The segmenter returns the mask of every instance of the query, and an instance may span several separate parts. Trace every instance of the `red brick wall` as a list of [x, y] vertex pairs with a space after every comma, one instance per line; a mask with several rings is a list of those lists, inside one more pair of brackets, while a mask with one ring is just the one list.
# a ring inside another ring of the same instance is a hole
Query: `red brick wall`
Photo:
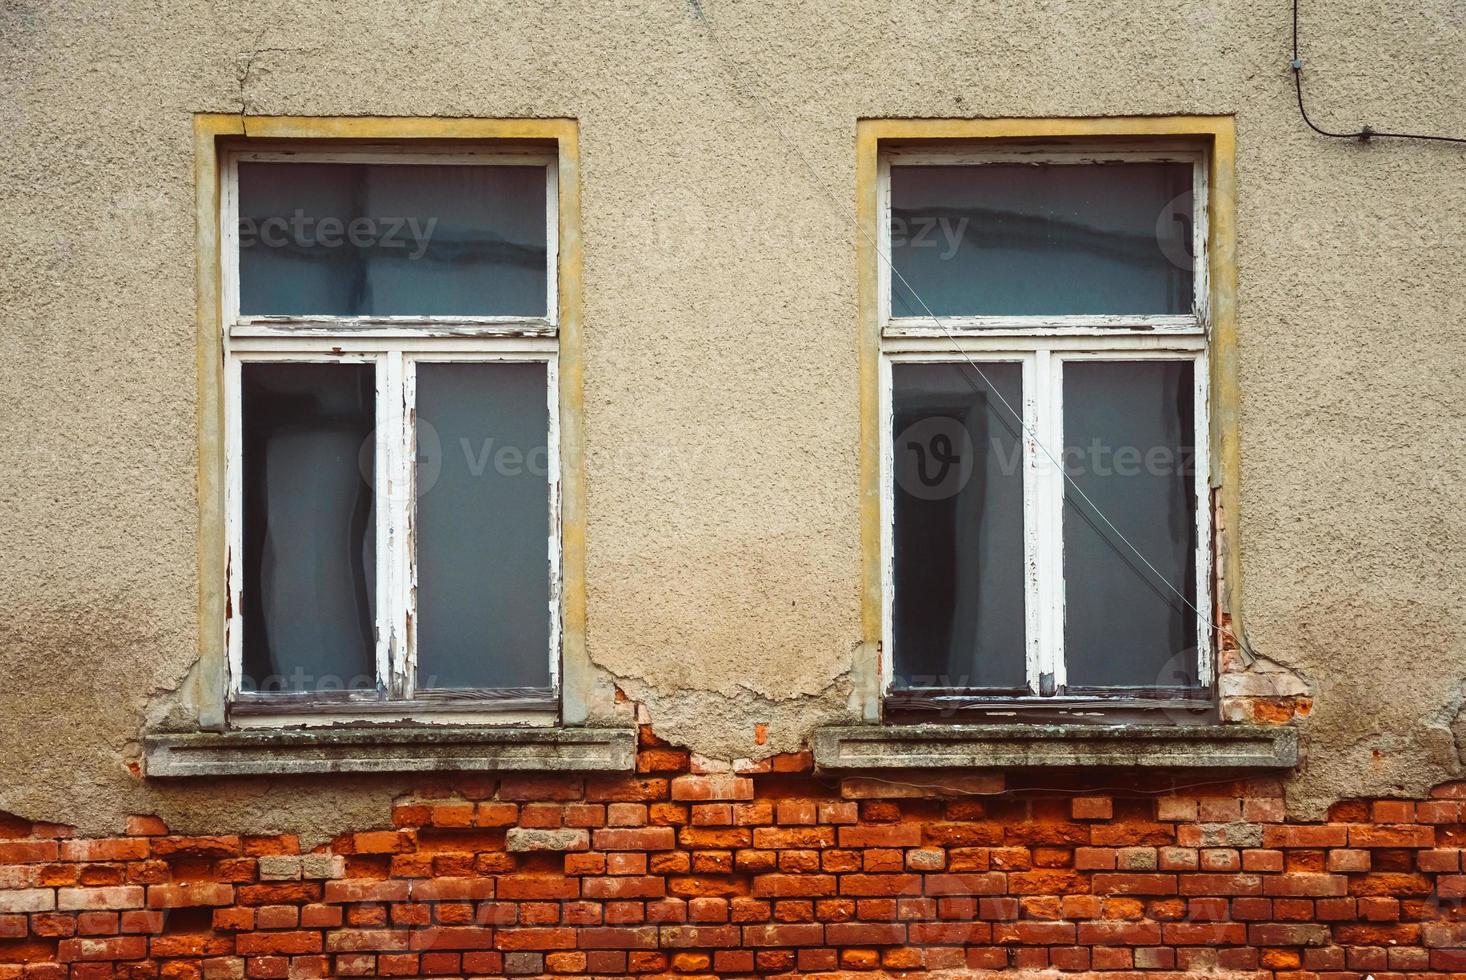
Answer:
[[1466, 792], [1448, 785], [1427, 801], [1341, 802], [1323, 824], [1288, 824], [1277, 781], [1095, 774], [1087, 783], [1047, 774], [1011, 778], [1001, 795], [934, 797], [935, 777], [851, 782], [811, 775], [806, 757], [780, 757], [746, 775], [693, 773], [687, 755], [647, 737], [637, 776], [476, 776], [443, 782], [384, 814], [382, 822], [303, 855], [294, 837], [175, 836], [153, 818], [134, 818], [124, 838], [79, 840], [65, 827], [0, 818], [0, 977], [189, 977], [716, 974], [1027, 970], [1130, 972], [1152, 977], [1217, 971], [1260, 976], [1466, 977], [1466, 928], [1458, 902], [1466, 895], [1460, 848], [1466, 843]]

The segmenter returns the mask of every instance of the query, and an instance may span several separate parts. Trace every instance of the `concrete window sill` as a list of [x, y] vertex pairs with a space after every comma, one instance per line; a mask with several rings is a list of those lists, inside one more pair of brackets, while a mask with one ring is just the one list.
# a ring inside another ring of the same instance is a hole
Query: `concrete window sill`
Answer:
[[222, 733], [153, 734], [144, 739], [146, 776], [152, 778], [343, 773], [390, 773], [488, 771], [633, 771], [637, 738], [635, 728], [526, 728], [463, 726], [364, 726], [332, 729], [247, 730]]
[[1299, 760], [1296, 728], [1231, 725], [1183, 726], [1136, 725], [1114, 726], [1070, 725], [932, 725], [828, 727], [815, 732], [813, 751], [816, 769], [843, 771], [876, 769], [1094, 767], [1132, 767], [1164, 769], [1279, 769], [1294, 767]]

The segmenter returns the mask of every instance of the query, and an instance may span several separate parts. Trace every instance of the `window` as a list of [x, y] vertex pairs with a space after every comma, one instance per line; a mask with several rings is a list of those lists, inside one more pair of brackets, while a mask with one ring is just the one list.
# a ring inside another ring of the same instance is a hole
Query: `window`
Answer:
[[883, 637], [886, 707], [897, 710], [1201, 704], [1209, 699], [1212, 666], [1208, 398], [1207, 146], [1195, 142], [1119, 140], [1090, 142], [1015, 140], [886, 142], [880, 146], [877, 179], [878, 283]]
[[412, 716], [555, 709], [560, 666], [560, 506], [557, 157], [553, 142], [436, 150], [384, 141], [357, 148], [336, 143], [250, 141], [227, 150], [222, 160], [221, 237], [226, 460], [229, 696], [233, 715]]

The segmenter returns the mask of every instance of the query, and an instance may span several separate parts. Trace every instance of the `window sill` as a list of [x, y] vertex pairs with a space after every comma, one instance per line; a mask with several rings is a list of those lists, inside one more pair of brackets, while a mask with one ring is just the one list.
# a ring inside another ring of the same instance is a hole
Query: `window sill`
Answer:
[[964, 768], [1118, 767], [1168, 769], [1281, 769], [1298, 764], [1298, 741], [1296, 728], [1231, 725], [1172, 726], [1154, 725], [1109, 726], [1069, 724], [1021, 725], [929, 725], [830, 727], [815, 731], [813, 750], [817, 770]]
[[152, 734], [144, 739], [146, 776], [153, 778], [208, 776], [303, 775], [334, 773], [406, 773], [456, 771], [633, 771], [638, 733], [634, 728], [540, 728], [468, 726], [356, 726], [325, 729], [251, 730], [222, 733]]

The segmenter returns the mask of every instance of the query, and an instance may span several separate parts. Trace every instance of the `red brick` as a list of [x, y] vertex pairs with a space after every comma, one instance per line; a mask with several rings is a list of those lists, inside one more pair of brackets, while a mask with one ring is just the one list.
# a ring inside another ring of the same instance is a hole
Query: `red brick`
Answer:
[[1373, 802], [1372, 809], [1372, 820], [1377, 823], [1396, 824], [1407, 824], [1414, 823], [1416, 819], [1416, 808], [1414, 803], [1409, 801], [1387, 800]]
[[393, 880], [345, 879], [326, 881], [324, 891], [324, 902], [331, 903], [388, 902], [407, 901], [411, 886], [407, 881]]
[[126, 933], [140, 933], [157, 934], [163, 931], [166, 920], [166, 914], [161, 911], [139, 911], [123, 911], [119, 917], [119, 931]]
[[76, 933], [83, 936], [106, 935], [113, 935], [121, 931], [119, 927], [119, 914], [115, 912], [101, 912], [93, 911], [79, 913], [76, 918]]
[[1113, 799], [1107, 796], [1078, 796], [1071, 801], [1071, 814], [1074, 820], [1110, 820], [1113, 816]]
[[820, 874], [764, 874], [753, 879], [753, 895], [761, 897], [806, 897], [835, 895], [837, 890], [835, 876]]
[[527, 774], [505, 775], [500, 780], [498, 788], [498, 799], [505, 801], [572, 801], [580, 799], [584, 792], [584, 782], [580, 777], [558, 774]]
[[807, 825], [812, 825], [818, 822], [818, 809], [815, 801], [803, 800], [784, 800], [778, 802], [776, 806], [776, 822], [780, 824]]
[[1286, 807], [1284, 801], [1279, 798], [1248, 798], [1243, 800], [1242, 819], [1247, 822], [1258, 823], [1282, 823], [1286, 818]]
[[1113, 870], [1116, 865], [1116, 850], [1111, 848], [1079, 847], [1074, 850], [1074, 867], [1079, 870]]
[[153, 838], [150, 843], [151, 854], [158, 857], [177, 857], [216, 858], [240, 855], [243, 847], [241, 839], [234, 835], [216, 835], [212, 836], [182, 837], [176, 836]]
[[826, 972], [834, 970], [838, 963], [838, 951], [831, 949], [802, 948], [797, 951], [797, 968], [802, 973], [811, 973]]
[[1320, 946], [1327, 945], [1331, 939], [1328, 927], [1323, 925], [1299, 923], [1253, 923], [1248, 926], [1248, 941], [1254, 945], [1271, 946]]
[[0, 864], [18, 864], [39, 863], [57, 860], [59, 849], [57, 841], [53, 840], [41, 841], [8, 841], [0, 842]]
[[322, 950], [322, 934], [314, 931], [278, 931], [259, 933], [241, 933], [235, 937], [235, 949], [240, 955], [287, 954], [315, 953]]
[[87, 840], [65, 840], [60, 845], [59, 854], [60, 860], [71, 862], [86, 862], [129, 861], [145, 859], [149, 853], [149, 842], [143, 838], [106, 838]]
[[1432, 826], [1418, 825], [1398, 825], [1394, 826], [1351, 826], [1348, 831], [1350, 846], [1356, 848], [1433, 848], [1435, 844], [1435, 830]]
[[580, 879], [563, 877], [522, 875], [502, 878], [497, 882], [496, 891], [499, 898], [507, 900], [549, 900], [578, 898], [580, 893]]
[[996, 924], [992, 927], [993, 942], [1001, 944], [1044, 945], [1073, 945], [1076, 941], [1077, 928], [1075, 923], [1044, 921], [1021, 920], [1019, 921]]
[[148, 941], [144, 936], [118, 936], [103, 938], [78, 938], [61, 940], [57, 948], [57, 958], [60, 962], [138, 960], [147, 957]]
[[1448, 824], [1460, 822], [1460, 803], [1453, 801], [1433, 800], [1416, 803], [1416, 818], [1420, 823], [1435, 824]]
[[695, 804], [691, 809], [691, 823], [695, 826], [726, 826], [734, 824], [732, 805], [726, 803]]
[[866, 825], [846, 825], [838, 828], [838, 845], [843, 848], [874, 847], [914, 847], [922, 845], [922, 828], [915, 824], [891, 824], [874, 826]]
[[1348, 827], [1333, 825], [1269, 825], [1264, 827], [1264, 846], [1271, 848], [1322, 848], [1343, 847], [1348, 844]]
[[[818, 849], [834, 846], [836, 839], [836, 829], [828, 826], [808, 827], [757, 827], [752, 830], [751, 841], [756, 848], [765, 849]], [[855, 828], [841, 826], [841, 832]]]
[[136, 815], [127, 817], [126, 826], [126, 833], [130, 836], [159, 836], [168, 834], [168, 828], [162, 820], [155, 816], [142, 816]]
[[737, 946], [741, 940], [741, 929], [735, 925], [677, 925], [661, 927], [659, 931], [659, 942], [662, 947], [671, 948], [708, 948]]
[[609, 899], [660, 898], [665, 895], [666, 882], [662, 877], [642, 876], [631, 876], [615, 877], [592, 877], [581, 879], [581, 894], [588, 899], [604, 900]]
[[670, 787], [671, 799], [675, 801], [733, 801], [752, 800], [754, 796], [754, 785], [752, 779], [731, 774], [718, 774], [678, 776], [671, 781]]
[[478, 926], [439, 926], [430, 928], [411, 930], [410, 940], [413, 950], [470, 950], [491, 948], [494, 944], [494, 929]]
[[1168, 895], [1177, 893], [1177, 876], [1172, 874], [1118, 873], [1098, 873], [1093, 876], [1093, 888], [1096, 893], [1122, 895]]
[[592, 841], [594, 849], [603, 850], [672, 850], [676, 845], [675, 831], [670, 827], [642, 827], [638, 828], [605, 828], [592, 830]]
[[847, 923], [831, 923], [825, 926], [825, 941], [833, 946], [868, 946], [901, 944], [907, 941], [906, 926], [900, 923], [883, 923], [849, 922]]
[[433, 805], [430, 810], [430, 821], [432, 825], [440, 827], [468, 827], [474, 825], [475, 803], [465, 801]]
[[964, 945], [990, 942], [992, 938], [992, 925], [986, 922], [976, 921], [954, 921], [950, 922], [913, 922], [908, 927], [908, 942], [924, 945]]
[[1165, 943], [1180, 946], [1221, 945], [1244, 945], [1247, 941], [1247, 926], [1242, 923], [1216, 922], [1173, 922], [1163, 924], [1162, 929]]
[[690, 762], [690, 754], [687, 750], [654, 748], [641, 751], [637, 757], [637, 772], [675, 772], [685, 770]]
[[638, 827], [647, 825], [648, 815], [648, 809], [644, 803], [628, 802], [613, 802], [606, 805], [607, 825], [614, 827]]
[[720, 950], [715, 952], [713, 961], [715, 970], [721, 974], [738, 973], [752, 973], [755, 967], [755, 961], [754, 952], [747, 950]]
[[60, 888], [57, 893], [57, 908], [64, 910], [114, 910], [143, 908], [146, 890], [140, 885], [123, 886], [84, 888]]
[[377, 961], [377, 974], [384, 976], [401, 976], [408, 977], [420, 975], [420, 957], [416, 954], [391, 953], [378, 956]]
[[1008, 951], [1000, 947], [978, 947], [967, 949], [965, 953], [965, 962], [970, 969], [979, 970], [1005, 970], [1009, 967]]
[[585, 799], [589, 802], [639, 802], [651, 804], [667, 800], [669, 793], [669, 780], [659, 777], [593, 776], [586, 779], [584, 791]]
[[769, 921], [772, 915], [772, 904], [766, 900], [744, 897], [730, 899], [730, 917], [733, 922], [742, 924], [759, 923]]
[[232, 904], [234, 900], [234, 886], [227, 884], [210, 882], [175, 883], [148, 886], [146, 900], [149, 908], [174, 908], [196, 906], [220, 906]]
[[919, 895], [922, 891], [922, 876], [910, 874], [846, 874], [839, 878], [839, 891], [841, 895], [870, 896]]
[[710, 827], [683, 827], [677, 834], [677, 841], [680, 846], [687, 849], [705, 849], [728, 850], [749, 846], [753, 838], [753, 833], [749, 828], [743, 827], [714, 828]]
[[1334, 897], [1348, 894], [1348, 879], [1342, 875], [1295, 873], [1269, 876], [1264, 879], [1264, 894], [1271, 896], [1319, 897]]
[[1153, 945], [1162, 942], [1162, 925], [1152, 922], [1112, 921], [1099, 920], [1079, 923], [1077, 929], [1077, 941], [1084, 945], [1120, 946], [1125, 945]]
[[397, 831], [371, 831], [352, 834], [352, 848], [356, 854], [386, 854], [407, 852], [412, 849], [413, 839], [408, 833]]
[[924, 879], [926, 894], [937, 896], [1002, 895], [1006, 889], [1006, 875], [998, 871], [982, 874], [958, 873], [941, 873], [927, 874]]
[[1134, 961], [1136, 969], [1153, 970], [1165, 970], [1174, 968], [1176, 964], [1176, 957], [1175, 950], [1164, 947], [1148, 947], [1134, 949]]
[[731, 805], [733, 820], [734, 824], [740, 826], [751, 826], [768, 825], [774, 823], [773, 806], [769, 801], [754, 801], [752, 802], [735, 803]]
[[[648, 854], [644, 852], [613, 852], [605, 856], [606, 873], [613, 875], [646, 875], [648, 866]], [[700, 852], [699, 857], [715, 852]]]
[[494, 941], [498, 949], [508, 951], [532, 950], [571, 949], [576, 947], [577, 930], [563, 927], [554, 928], [516, 928], [495, 930]]
[[1191, 873], [1180, 875], [1178, 882], [1178, 893], [1184, 895], [1251, 896], [1263, 895], [1263, 877], [1255, 874], [1221, 874]]
[[648, 950], [657, 948], [659, 935], [658, 926], [624, 927], [603, 926], [582, 928], [578, 933], [578, 946], [587, 949], [605, 949]]
[[299, 908], [292, 905], [278, 905], [276, 906], [267, 906], [257, 909], [255, 927], [259, 929], [292, 929], [299, 925]]
[[302, 927], [311, 928], [332, 928], [340, 926], [342, 922], [342, 911], [340, 907], [316, 904], [310, 904], [300, 908], [300, 923]]
[[853, 824], [858, 822], [858, 804], [851, 802], [819, 802], [818, 807], [818, 822], [824, 824]]
[[495, 897], [495, 880], [491, 878], [464, 878], [440, 877], [413, 884], [410, 894], [413, 900], [423, 902], [433, 901], [476, 900], [489, 899]]
[[519, 807], [516, 803], [486, 801], [476, 805], [475, 824], [480, 827], [501, 827], [515, 825], [518, 821]]
[[771, 947], [819, 946], [823, 944], [824, 926], [818, 923], [803, 923], [799, 924], [753, 925], [743, 927], [743, 941], [745, 946]]

